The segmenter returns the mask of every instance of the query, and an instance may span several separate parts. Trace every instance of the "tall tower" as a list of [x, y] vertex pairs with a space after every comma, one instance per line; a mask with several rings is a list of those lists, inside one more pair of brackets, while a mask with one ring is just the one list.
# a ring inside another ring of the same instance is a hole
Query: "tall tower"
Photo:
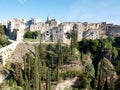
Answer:
[[50, 25], [50, 18], [51, 17], [47, 16], [47, 21], [45, 23]]
[[47, 21], [50, 21], [50, 17], [48, 15], [47, 17]]

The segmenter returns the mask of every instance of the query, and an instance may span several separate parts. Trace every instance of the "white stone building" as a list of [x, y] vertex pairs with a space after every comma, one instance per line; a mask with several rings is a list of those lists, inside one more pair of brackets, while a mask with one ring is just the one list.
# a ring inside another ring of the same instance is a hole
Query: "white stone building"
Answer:
[[12, 33], [13, 29], [25, 30], [27, 21], [25, 20], [27, 19], [14, 18], [8, 21], [8, 29], [12, 30], [11, 31]]
[[44, 23], [37, 23], [35, 24], [31, 24], [30, 27], [30, 31], [38, 31], [42, 30], [43, 26], [44, 28]]
[[69, 25], [65, 25], [61, 24], [57, 27], [54, 27], [51, 29], [47, 31], [42, 34], [42, 41], [49, 42], [57, 42], [59, 40], [63, 43], [69, 43], [70, 41], [70, 37], [69, 39], [67, 34], [70, 33], [70, 29]]
[[[8, 23], [7, 27], [10, 33], [10, 36], [12, 36], [17, 40], [18, 40], [22, 39], [24, 34], [24, 30], [37, 31], [41, 31], [42, 36], [42, 40], [46, 42], [56, 42], [60, 39], [63, 43], [68, 43], [70, 40], [72, 33], [76, 31], [76, 29], [73, 29], [73, 28], [75, 24], [78, 26], [77, 29], [77, 37], [78, 41], [80, 41], [84, 38], [89, 39], [98, 39], [102, 36], [104, 36], [104, 33], [99, 31], [103, 31], [107, 30], [109, 25], [106, 24], [106, 22], [98, 23], [79, 22], [62, 22], [62, 23], [58, 20], [54, 19], [50, 19], [50, 17], [47, 17], [47, 18], [46, 22], [41, 22], [41, 19], [37, 18], [31, 18], [31, 20], [27, 21], [24, 19], [15, 18], [9, 21], [9, 25]], [[20, 31], [15, 32], [14, 29], [18, 29]]]
[[61, 21], [54, 19], [50, 19], [50, 17], [48, 16], [46, 21], [45, 24], [49, 24], [47, 25], [55, 27], [58, 26], [61, 22]]
[[[17, 33], [17, 31], [23, 32], [26, 29], [26, 22], [27, 22], [25, 19], [14, 18], [14, 19], [8, 21], [7, 30], [9, 31], [9, 35], [11, 39], [15, 39], [16, 40], [17, 38], [19, 38], [20, 41], [20, 37], [16, 37], [19, 36], [19, 34], [20, 34], [21, 37], [21, 34], [22, 34], [22, 38], [21, 39], [23, 38], [24, 33]], [[18, 30], [16, 31], [16, 30]]]
[[99, 39], [100, 37], [100, 33], [99, 29], [90, 29], [88, 30], [83, 32], [83, 38], [87, 39], [96, 40], [94, 39]]
[[41, 23], [41, 19], [37, 18], [31, 18], [31, 23], [34, 24]]
[[90, 29], [99, 29], [100, 25], [99, 23], [90, 23], [88, 24], [87, 25], [87, 30]]

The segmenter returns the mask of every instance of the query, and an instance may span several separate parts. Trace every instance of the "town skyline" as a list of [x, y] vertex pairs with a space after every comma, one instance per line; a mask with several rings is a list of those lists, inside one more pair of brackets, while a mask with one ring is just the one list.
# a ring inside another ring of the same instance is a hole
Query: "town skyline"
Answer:
[[120, 1], [118, 0], [110, 0], [112, 1], [106, 0], [88, 0], [90, 1], [84, 0], [70, 0], [72, 1], [66, 0], [67, 1], [61, 0], [58, 1], [54, 0], [50, 1], [46, 0], [43, 1], [39, 0], [10, 0], [12, 1], [5, 0], [1, 0], [0, 3], [1, 13], [0, 17], [0, 21], [3, 21], [8, 20], [12, 18], [22, 18], [29, 19], [32, 17], [39, 18], [43, 20], [41, 21], [46, 21], [46, 17], [49, 16], [52, 18], [60, 20], [63, 22], [67, 22], [66, 21], [70, 22], [74, 21], [75, 22], [88, 22], [92, 23], [97, 22], [105, 22], [117, 24], [120, 24], [120, 13], [118, 12], [120, 8], [119, 3]]

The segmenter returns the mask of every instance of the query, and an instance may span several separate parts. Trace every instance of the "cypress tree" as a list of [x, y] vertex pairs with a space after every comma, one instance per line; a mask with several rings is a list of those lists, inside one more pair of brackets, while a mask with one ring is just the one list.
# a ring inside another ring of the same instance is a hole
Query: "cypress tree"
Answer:
[[70, 49], [70, 55], [73, 55], [73, 39], [71, 37]]
[[57, 56], [58, 60], [58, 67], [60, 67], [63, 63], [63, 55], [61, 42], [59, 39], [57, 43], [57, 48], [56, 49], [58, 57]]
[[59, 68], [57, 66], [57, 83], [59, 83]]
[[[39, 46], [35, 47], [35, 53], [33, 56], [31, 53], [26, 55], [26, 59], [24, 56], [24, 80], [25, 78], [24, 89], [27, 90], [42, 90], [41, 85], [41, 72], [40, 74], [41, 70], [41, 66], [42, 68], [41, 63], [41, 40], [40, 38], [40, 42]], [[34, 56], [36, 57], [33, 57]]]
[[47, 75], [46, 84], [46, 90], [51, 90], [51, 71], [52, 70], [48, 69], [47, 73], [46, 77]]
[[19, 84], [21, 86], [25, 85], [24, 84], [24, 80], [22, 70], [20, 72]]
[[51, 67], [55, 66], [54, 65], [54, 56], [52, 56], [51, 63]]
[[100, 71], [98, 83], [98, 90], [102, 90], [102, 77], [103, 73], [102, 75], [103, 69], [103, 58], [101, 61], [100, 67]]
[[41, 81], [41, 75], [39, 78], [39, 90], [42, 90]]
[[40, 59], [39, 52], [39, 48], [40, 47], [36, 48], [35, 53], [36, 53], [35, 60], [35, 67], [34, 65], [35, 69], [35, 90], [40, 90], [41, 86], [40, 83], [40, 78], [41, 80], [40, 75]]
[[42, 57], [42, 50], [41, 37], [41, 29], [40, 31], [40, 40], [38, 48], [38, 52], [37, 50], [38, 54], [37, 56], [38, 60], [38, 68], [39, 76], [38, 74], [39, 78], [38, 76], [39, 82], [39, 90], [42, 90], [41, 83], [41, 75], [42, 77], [41, 73], [42, 63], [41, 55]]
[[57, 66], [56, 70], [57, 68], [57, 82], [59, 82], [59, 69], [60, 67], [63, 63], [63, 57], [62, 52], [62, 48], [60, 40], [58, 40], [57, 45], [57, 50], [56, 48], [57, 52], [57, 59], [58, 61]]

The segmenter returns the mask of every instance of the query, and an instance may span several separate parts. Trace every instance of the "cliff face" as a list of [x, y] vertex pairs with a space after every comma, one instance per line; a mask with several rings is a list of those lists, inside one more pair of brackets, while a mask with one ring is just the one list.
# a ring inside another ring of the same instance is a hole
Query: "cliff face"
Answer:
[[81, 89], [89, 89], [89, 85], [92, 80], [93, 77], [94, 79], [95, 73], [95, 72], [92, 62], [91, 56], [92, 55], [89, 54], [85, 55], [85, 56], [84, 60], [71, 61], [73, 62], [69, 63], [71, 64], [65, 65], [61, 68], [61, 72], [63, 72], [71, 70], [75, 70], [80, 71], [81, 74], [80, 75], [70, 79], [65, 80], [60, 83], [58, 83], [55, 90], [72, 90], [72, 88], [78, 88], [78, 90]]
[[112, 63], [109, 61], [112, 61], [104, 57], [103, 60], [102, 58], [98, 64], [97, 78], [97, 83], [98, 81], [97, 86], [101, 85], [100, 86], [101, 88], [105, 88], [107, 86], [108, 89], [113, 89], [114, 87], [114, 83], [117, 79], [118, 77], [115, 71], [115, 69]]

